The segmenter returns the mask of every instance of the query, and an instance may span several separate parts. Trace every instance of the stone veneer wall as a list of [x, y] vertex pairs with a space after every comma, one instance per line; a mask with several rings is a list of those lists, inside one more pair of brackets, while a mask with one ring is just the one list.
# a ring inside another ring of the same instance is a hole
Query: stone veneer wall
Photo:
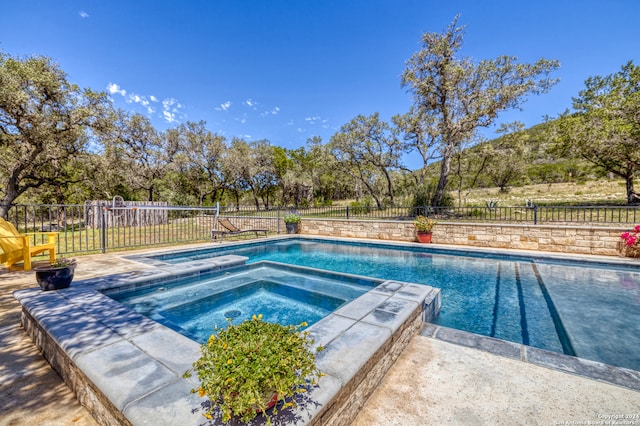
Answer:
[[76, 365], [66, 353], [58, 344], [23, 307], [21, 315], [21, 325], [45, 358], [76, 396], [81, 405], [85, 407], [100, 426], [132, 426], [126, 418], [109, 400], [87, 377]]
[[[434, 227], [432, 243], [494, 248], [534, 250], [580, 254], [607, 255], [614, 256], [620, 255], [621, 242], [620, 234], [631, 228], [588, 226], [504, 224], [482, 223], [440, 222]], [[307, 235], [329, 236], [404, 241], [416, 241], [414, 225], [410, 221], [318, 219], [302, 219], [301, 233]]]

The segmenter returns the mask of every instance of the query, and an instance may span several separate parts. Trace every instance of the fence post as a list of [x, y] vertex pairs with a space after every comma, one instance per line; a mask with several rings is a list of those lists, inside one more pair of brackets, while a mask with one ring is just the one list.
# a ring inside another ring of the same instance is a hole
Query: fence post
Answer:
[[533, 206], [534, 218], [534, 225], [538, 224], [537, 223], [537, 205], [535, 205]]
[[277, 234], [280, 234], [281, 229], [280, 218], [280, 212], [281, 208], [282, 207], [278, 206], [277, 211]]
[[106, 253], [107, 240], [106, 229], [106, 209], [104, 206], [101, 210], [101, 250], [103, 254]]
[[347, 204], [346, 209], [346, 219], [349, 219], [349, 207]]

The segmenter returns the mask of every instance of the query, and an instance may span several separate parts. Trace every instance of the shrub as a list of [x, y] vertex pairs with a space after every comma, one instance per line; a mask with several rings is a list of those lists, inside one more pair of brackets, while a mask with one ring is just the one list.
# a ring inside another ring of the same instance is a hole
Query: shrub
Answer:
[[301, 216], [295, 213], [291, 212], [291, 213], [286, 214], [283, 219], [285, 223], [300, 223], [301, 221]]
[[[276, 393], [278, 402], [284, 402], [283, 408], [297, 406], [293, 396], [297, 393], [305, 393], [309, 385], [315, 386], [319, 377], [323, 375], [315, 366], [315, 354], [311, 349], [315, 341], [309, 338], [309, 333], [300, 331], [300, 327], [306, 327], [307, 323], [286, 326], [262, 321], [262, 315], [253, 315], [252, 319], [235, 326], [230, 320], [227, 329], [216, 328], [216, 334], [212, 335], [207, 342], [201, 346], [202, 356], [193, 364], [193, 368], [185, 373], [184, 377], [190, 377], [192, 372], [196, 372], [201, 382], [200, 387], [191, 391], [209, 398], [211, 405], [204, 415], [212, 420], [215, 409], [219, 408], [222, 413], [222, 421], [226, 424], [234, 415], [246, 423], [257, 416], [257, 411], [262, 411], [267, 419], [267, 424], [271, 424], [271, 416], [266, 412], [268, 403]], [[272, 414], [279, 412], [277, 403]], [[317, 347], [316, 352], [321, 351], [323, 347]]]
[[625, 232], [620, 236], [623, 240], [626, 247], [635, 248], [640, 246], [640, 225], [636, 225], [631, 232]]
[[433, 228], [437, 223], [438, 222], [434, 220], [424, 216], [418, 215], [414, 221], [415, 226], [418, 231], [427, 232], [431, 232]]
[[367, 198], [360, 202], [356, 201], [350, 203], [350, 210], [352, 214], [357, 215], [369, 214], [372, 211], [371, 200]]

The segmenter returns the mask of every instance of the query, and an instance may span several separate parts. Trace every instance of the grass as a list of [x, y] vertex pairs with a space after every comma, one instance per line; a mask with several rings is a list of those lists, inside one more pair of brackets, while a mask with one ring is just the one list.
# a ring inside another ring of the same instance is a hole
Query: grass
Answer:
[[[610, 205], [626, 205], [626, 191], [624, 182], [620, 180], [603, 180], [594, 181], [528, 185], [520, 187], [512, 187], [507, 193], [501, 193], [498, 188], [484, 188], [471, 190], [464, 201], [468, 205], [483, 205], [490, 200], [498, 200], [500, 206], [524, 206], [527, 200], [532, 200], [535, 204], [542, 205], [564, 206], [569, 205], [575, 206]], [[457, 201], [457, 193], [451, 193], [452, 197]]]
[[[143, 247], [158, 246], [164, 246], [211, 241], [211, 226], [182, 220], [159, 225], [109, 228], [106, 234], [106, 246], [108, 251], [138, 249]], [[92, 228], [80, 228], [72, 231], [60, 232], [57, 239], [58, 253], [63, 256], [67, 254], [87, 254], [98, 253], [102, 251], [102, 234], [100, 229]], [[225, 241], [241, 239], [242, 235], [225, 237]], [[36, 237], [36, 243], [43, 242]]]

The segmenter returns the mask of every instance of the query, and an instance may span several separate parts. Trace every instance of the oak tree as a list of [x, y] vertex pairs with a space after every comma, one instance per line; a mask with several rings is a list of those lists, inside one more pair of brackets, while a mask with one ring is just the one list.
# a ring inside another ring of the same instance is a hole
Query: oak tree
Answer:
[[557, 80], [549, 78], [549, 74], [560, 66], [556, 60], [541, 59], [532, 64], [520, 63], [512, 55], [477, 61], [459, 55], [463, 42], [464, 27], [457, 27], [457, 16], [444, 33], [425, 33], [422, 37], [422, 49], [411, 56], [402, 75], [402, 83], [413, 95], [412, 114], [421, 121], [421, 134], [426, 135], [426, 142], [432, 137], [436, 142], [436, 148], [441, 159], [439, 179], [432, 203], [438, 206], [446, 189], [451, 169], [451, 161], [457, 149], [465, 140], [469, 140], [478, 128], [490, 126], [496, 119], [499, 112], [520, 106], [527, 94], [538, 94], [547, 92]]
[[81, 89], [67, 80], [67, 75], [50, 58], [35, 56], [19, 59], [0, 52], [0, 216], [4, 217], [13, 202], [28, 190], [46, 185], [65, 187], [79, 178], [73, 167], [69, 167], [70, 163], [86, 152], [91, 140], [91, 130], [101, 125], [105, 110], [110, 107], [105, 94]]
[[635, 190], [634, 179], [640, 171], [640, 68], [631, 61], [622, 66], [621, 70], [611, 75], [591, 77], [585, 81], [585, 87], [573, 101], [573, 111], [565, 113], [552, 123], [558, 145], [564, 154], [572, 153], [625, 180], [626, 188], [627, 204], [640, 204], [640, 195]]

